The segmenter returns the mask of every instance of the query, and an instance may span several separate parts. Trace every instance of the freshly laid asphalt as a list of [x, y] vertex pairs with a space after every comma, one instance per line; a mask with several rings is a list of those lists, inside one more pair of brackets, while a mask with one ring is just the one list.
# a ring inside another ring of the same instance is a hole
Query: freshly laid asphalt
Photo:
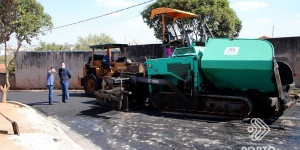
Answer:
[[83, 91], [70, 92], [70, 103], [58, 103], [61, 99], [61, 91], [54, 91], [54, 99], [55, 105], [48, 105], [48, 91], [20, 91], [16, 92], [12, 91], [8, 93], [7, 101], [17, 101], [31, 106], [47, 116], [54, 117], [74, 131], [81, 135], [103, 149], [248, 149], [257, 148], [282, 149], [300, 149], [300, 102], [298, 102], [290, 109], [285, 112], [284, 115], [278, 118], [269, 118], [264, 120], [271, 129], [262, 140], [256, 141], [251, 139], [251, 133], [247, 130], [251, 125], [248, 120], [219, 120], [201, 117], [190, 116], [179, 114], [172, 114], [156, 112], [151, 110], [147, 110], [139, 108], [132, 109], [128, 112], [117, 111], [104, 107], [99, 106], [95, 104], [95, 97], [86, 97]]

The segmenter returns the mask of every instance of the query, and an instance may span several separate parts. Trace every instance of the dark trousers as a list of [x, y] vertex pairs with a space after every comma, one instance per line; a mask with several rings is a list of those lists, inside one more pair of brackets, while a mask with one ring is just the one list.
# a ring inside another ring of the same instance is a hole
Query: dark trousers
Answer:
[[68, 90], [69, 82], [60, 82], [62, 91], [62, 101], [65, 102], [69, 101], [69, 91]]

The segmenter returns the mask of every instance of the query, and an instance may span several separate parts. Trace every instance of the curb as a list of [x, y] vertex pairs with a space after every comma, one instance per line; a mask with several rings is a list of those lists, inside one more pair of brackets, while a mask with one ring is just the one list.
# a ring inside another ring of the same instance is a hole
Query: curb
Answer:
[[27, 105], [19, 102], [13, 101], [7, 101], [7, 103], [13, 104], [17, 105], [21, 107], [26, 107], [31, 108]]

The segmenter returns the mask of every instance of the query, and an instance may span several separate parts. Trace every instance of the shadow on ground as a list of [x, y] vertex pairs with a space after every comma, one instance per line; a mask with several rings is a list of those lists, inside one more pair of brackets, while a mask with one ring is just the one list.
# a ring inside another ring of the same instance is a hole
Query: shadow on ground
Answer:
[[[173, 119], [190, 120], [195, 120], [203, 122], [213, 123], [218, 122], [225, 122], [234, 120], [238, 120], [237, 119], [223, 118], [219, 118], [208, 116], [193, 115], [177, 112], [176, 113], [164, 112], [163, 111], [147, 107], [141, 106], [130, 107], [130, 111], [125, 113], [138, 113], [149, 116], [160, 117]], [[92, 101], [88, 101], [82, 102], [80, 103], [91, 104], [93, 105], [89, 108], [91, 109], [84, 110], [78, 113], [78, 115], [87, 116], [97, 118], [109, 119], [112, 117], [107, 117], [105, 113], [112, 111], [114, 111], [118, 112], [120, 110], [115, 110], [111, 108], [108, 106], [97, 105], [94, 100], [90, 100]]]
[[34, 103], [29, 103], [27, 104], [31, 106], [44, 105], [49, 105], [49, 102], [36, 102]]
[[[89, 97], [84, 93], [69, 93], [69, 97]], [[60, 95], [56, 95], [58, 96], [62, 96], [62, 94], [58, 94]], [[96, 96], [91, 96], [94, 97]]]
[[96, 106], [91, 106], [90, 109], [84, 110], [78, 113], [77, 115], [82, 116], [87, 116], [95, 118], [109, 119], [112, 118], [104, 115], [100, 115], [107, 112], [112, 111], [112, 109], [107, 107], [103, 107], [95, 105]]

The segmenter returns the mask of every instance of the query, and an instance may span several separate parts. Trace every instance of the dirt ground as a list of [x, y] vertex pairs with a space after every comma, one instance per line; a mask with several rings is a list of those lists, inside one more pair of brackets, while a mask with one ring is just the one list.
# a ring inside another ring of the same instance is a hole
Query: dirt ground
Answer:
[[53, 125], [41, 116], [34, 110], [25, 105], [20, 104], [12, 102], [14, 103], [0, 103], [0, 112], [4, 115], [18, 124], [20, 135], [14, 135], [13, 129], [11, 123], [0, 114], [0, 130], [8, 131], [8, 134], [0, 134], [0, 144], [1, 150], [12, 150], [16, 149], [21, 150], [27, 150], [54, 149], [68, 149], [81, 150], [82, 148], [66, 136], [64, 132], [58, 127]]

